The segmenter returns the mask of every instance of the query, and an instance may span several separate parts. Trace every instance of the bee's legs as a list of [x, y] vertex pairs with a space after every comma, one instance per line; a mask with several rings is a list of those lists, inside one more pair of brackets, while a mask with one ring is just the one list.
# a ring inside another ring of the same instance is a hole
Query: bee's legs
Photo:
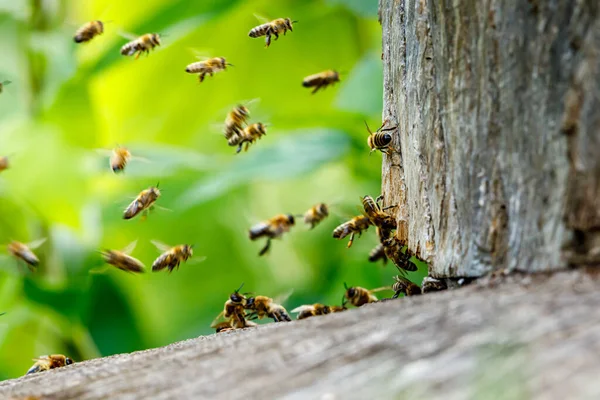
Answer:
[[271, 238], [267, 239], [267, 243], [266, 244], [263, 248], [259, 253], [259, 256], [261, 256], [268, 252], [268, 251], [270, 248], [271, 242]]
[[236, 154], [239, 153], [241, 153], [239, 152], [243, 149], [242, 148], [244, 142], [242, 141], [238, 146], [238, 148], [236, 150]]
[[322, 86], [323, 85], [319, 84], [314, 88], [316, 89], [313, 89], [312, 94], [315, 94]]
[[401, 292], [402, 291], [397, 291], [392, 297], [392, 299], [397, 299], [399, 296]]
[[269, 47], [271, 42], [271, 37], [270, 33], [268, 33], [266, 34], [265, 43], [265, 47]]
[[347, 248], [350, 248], [352, 245], [354, 238], [355, 233], [353, 231], [350, 236], [350, 239], [348, 243]]
[[199, 82], [202, 83], [205, 77], [205, 72], [203, 72], [199, 74]]
[[275, 40], [277, 40], [279, 36], [277, 31], [273, 31], [273, 33], [275, 36]]
[[251, 143], [247, 142], [246, 143], [244, 151], [248, 151], [249, 145]]
[[376, 199], [376, 203], [381, 209], [381, 204], [383, 201], [384, 197], [381, 193]]
[[141, 52], [138, 51], [136, 54], [135, 59], [137, 60], [139, 57], [141, 53]]

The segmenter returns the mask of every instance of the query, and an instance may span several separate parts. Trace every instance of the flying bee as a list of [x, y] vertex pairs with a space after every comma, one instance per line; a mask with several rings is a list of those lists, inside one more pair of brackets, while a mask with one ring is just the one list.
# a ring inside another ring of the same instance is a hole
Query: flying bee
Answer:
[[1, 172], [9, 168], [10, 167], [9, 160], [7, 156], [4, 156], [0, 157], [0, 172]]
[[150, 161], [146, 159], [138, 156], [133, 156], [131, 152], [126, 148], [121, 146], [117, 146], [111, 150], [103, 149], [97, 149], [96, 151], [101, 155], [109, 157], [109, 165], [111, 170], [115, 173], [123, 172], [128, 164], [131, 160], [136, 160], [140, 161], [149, 162]]
[[27, 244], [15, 241], [10, 242], [7, 247], [9, 253], [18, 261], [20, 260], [25, 262], [28, 267], [31, 271], [35, 271], [35, 267], [39, 266], [39, 260], [32, 250], [36, 249], [43, 244], [46, 240], [46, 238], [42, 238]]
[[226, 59], [222, 57], [214, 57], [208, 59], [204, 61], [195, 62], [188, 65], [185, 70], [188, 73], [198, 73], [199, 83], [203, 82], [204, 78], [208, 74], [212, 77], [214, 73], [226, 70], [226, 66], [234, 66], [231, 64], [226, 62]]
[[148, 211], [154, 204], [158, 198], [161, 194], [157, 183], [156, 187], [151, 187], [142, 191], [127, 207], [124, 212], [123, 218], [127, 220], [132, 218], [144, 211], [146, 215]]
[[404, 294], [405, 296], [420, 295], [421, 293], [421, 287], [420, 287], [406, 278], [398, 275], [393, 277], [395, 282], [392, 287], [392, 289], [395, 293], [392, 298], [394, 299], [399, 297], [400, 294]]
[[271, 243], [271, 239], [280, 238], [284, 233], [289, 231], [291, 227], [295, 224], [294, 216], [290, 214], [280, 214], [268, 220], [259, 223], [251, 227], [249, 231], [249, 238], [253, 241], [263, 237], [267, 238], [266, 244], [259, 253], [260, 257], [269, 251]]
[[0, 82], [0, 95], [3, 91], [4, 87], [5, 86], [11, 83], [11, 81], [7, 80]]
[[350, 303], [356, 307], [359, 307], [363, 305], [368, 303], [372, 303], [378, 301], [378, 299], [373, 293], [385, 290], [390, 290], [390, 287], [383, 287], [375, 289], [370, 290], [360, 287], [352, 287], [348, 288], [345, 282], [344, 287], [346, 288], [345, 297]]
[[385, 250], [384, 245], [381, 243], [374, 248], [373, 248], [369, 254], [369, 259], [368, 257], [369, 262], [376, 262], [380, 260], [382, 260], [384, 265], [386, 265], [388, 260], [387, 256], [385, 254]]
[[77, 30], [74, 36], [74, 43], [80, 43], [87, 42], [93, 39], [94, 37], [103, 33], [104, 25], [100, 20], [95, 20], [86, 23]]
[[138, 242], [134, 241], [121, 251], [115, 250], [107, 250], [100, 252], [103, 259], [106, 263], [115, 267], [121, 270], [128, 272], [140, 273], [144, 272], [144, 265], [140, 261], [133, 257], [129, 255], [133, 250]]
[[382, 128], [387, 124], [388, 120], [385, 120], [381, 127], [374, 132], [371, 131], [368, 125], [365, 120], [365, 125], [369, 133], [367, 141], [369, 148], [371, 149], [370, 154], [374, 151], [378, 150], [382, 152], [389, 153], [392, 140], [392, 136], [386, 131], [391, 131], [396, 129], [398, 127], [392, 127], [384, 129]]
[[229, 146], [238, 146], [236, 153], [240, 152], [244, 143], [246, 143], [245, 149], [243, 150], [247, 151], [250, 144], [254, 143], [255, 141], [259, 139], [266, 134], [266, 125], [262, 123], [255, 123], [245, 127], [243, 130], [236, 135], [232, 136], [228, 141]]
[[395, 236], [397, 235], [392, 235], [391, 237], [386, 239], [382, 241], [384, 247], [385, 255], [395, 264], [399, 271], [403, 274], [407, 271], [417, 271], [417, 265], [416, 265], [410, 261], [411, 256], [407, 248], [406, 252], [402, 252], [402, 250], [406, 244], [402, 241]]
[[120, 53], [125, 56], [131, 56], [135, 54], [135, 59], [138, 59], [141, 54], [146, 52], [147, 56], [151, 50], [160, 45], [160, 38], [159, 34], [155, 33], [149, 33], [141, 36], [129, 42], [122, 46]]
[[63, 355], [57, 354], [55, 355], [45, 355], [33, 360], [37, 362], [27, 371], [26, 375], [46, 371], [52, 369], [58, 368], [73, 364], [75, 362], [70, 358]]
[[334, 70], [327, 70], [322, 72], [305, 77], [303, 81], [302, 86], [307, 88], [314, 87], [312, 94], [315, 94], [319, 89], [324, 88], [335, 83], [340, 81], [338, 72]]
[[303, 216], [305, 223], [311, 225], [311, 229], [312, 229], [326, 218], [328, 217], [329, 213], [329, 209], [326, 203], [319, 203], [310, 208]]
[[271, 35], [275, 36], [275, 40], [277, 40], [280, 33], [286, 34], [288, 30], [293, 32], [293, 28], [292, 24], [299, 21], [293, 21], [289, 18], [279, 18], [272, 21], [264, 23], [251, 29], [249, 32], [249, 37], [254, 38], [265, 36], [265, 47], [269, 47], [271, 42]]
[[236, 105], [227, 115], [223, 132], [225, 137], [228, 141], [235, 135], [240, 135], [250, 115], [250, 113], [247, 107], [242, 105]]
[[337, 239], [342, 239], [349, 235], [350, 235], [350, 239], [347, 246], [348, 248], [352, 246], [355, 234], [361, 236], [363, 231], [367, 230], [371, 226], [371, 222], [368, 217], [364, 215], [360, 215], [353, 218], [349, 221], [345, 222], [334, 229], [333, 233], [333, 237]]
[[273, 319], [276, 322], [291, 321], [286, 309], [282, 305], [275, 303], [273, 299], [265, 296], [256, 296], [247, 298], [245, 304], [245, 309], [253, 312], [260, 320], [266, 316]]
[[167, 267], [170, 274], [175, 268], [179, 268], [180, 263], [185, 262], [193, 255], [193, 245], [184, 244], [175, 246], [173, 247], [157, 241], [151, 241], [159, 250], [163, 252], [154, 262], [152, 266], [152, 271], [155, 272], [159, 271]]

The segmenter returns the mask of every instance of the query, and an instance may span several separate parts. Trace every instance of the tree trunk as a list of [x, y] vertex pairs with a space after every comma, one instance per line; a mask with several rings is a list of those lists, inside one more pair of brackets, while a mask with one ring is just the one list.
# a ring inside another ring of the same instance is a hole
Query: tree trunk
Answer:
[[71, 366], [0, 383], [0, 399], [23, 399], [26, 395], [45, 400], [154, 399], [408, 399], [600, 399], [600, 387], [596, 381], [600, 371], [597, 355], [600, 350], [600, 279], [578, 271], [550, 276], [511, 276], [510, 281], [495, 287], [474, 287], [400, 299], [325, 316], [196, 338], [161, 348], [76, 363]]
[[394, 134], [395, 151], [384, 157], [382, 190], [387, 204], [397, 204], [398, 237], [406, 243], [409, 251], [428, 262], [431, 277], [451, 277], [480, 276], [494, 270], [548, 271], [575, 265], [600, 264], [600, 5], [599, 0], [516, 0], [380, 0], [380, 15], [383, 31], [384, 103], [383, 117], [399, 128]]

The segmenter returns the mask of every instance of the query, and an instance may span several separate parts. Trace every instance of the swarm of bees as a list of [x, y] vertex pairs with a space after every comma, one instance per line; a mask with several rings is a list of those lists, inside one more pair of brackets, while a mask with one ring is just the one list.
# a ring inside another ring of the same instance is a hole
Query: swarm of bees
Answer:
[[[397, 223], [394, 215], [389, 212], [395, 205], [384, 207], [381, 196], [375, 200], [370, 196], [363, 196], [361, 214], [342, 223], [333, 230], [333, 238], [340, 240], [349, 236], [347, 247], [351, 247], [355, 238], [374, 225], [380, 243], [369, 253], [368, 261], [375, 262], [391, 260], [401, 273], [394, 278], [394, 285], [371, 289], [356, 286], [348, 287], [346, 283], [341, 305], [329, 305], [318, 303], [298, 306], [292, 310], [298, 320], [346, 311], [349, 305], [358, 307], [379, 301], [376, 293], [387, 290], [395, 292], [392, 298], [417, 295], [429, 291], [445, 289], [444, 282], [431, 279], [424, 283], [422, 288], [405, 277], [406, 272], [416, 270], [405, 242], [396, 236]], [[290, 322], [291, 318], [280, 300], [261, 295], [240, 292], [244, 284], [230, 294], [218, 316], [210, 326], [220, 332], [256, 327], [256, 320], [271, 320], [275, 322]], [[251, 226], [248, 233], [250, 241], [265, 239], [265, 244], [258, 254], [262, 256], [269, 252], [272, 240], [281, 238], [295, 226], [296, 218], [301, 218], [311, 231], [330, 216], [331, 206], [320, 201], [301, 214], [280, 214]], [[262, 122], [251, 122], [248, 105], [237, 104], [227, 115], [224, 122], [223, 133], [228, 145], [236, 148], [236, 154], [248, 150], [249, 146], [266, 135], [267, 125]], [[194, 244], [167, 245], [155, 240], [151, 241], [161, 254], [151, 263], [153, 272], [167, 270], [170, 274], [192, 258]], [[126, 272], [139, 274], [145, 272], [146, 268], [142, 262], [131, 255], [138, 241], [134, 241], [122, 250], [103, 249], [99, 254], [105, 264]], [[144, 220], [154, 207], [161, 194], [158, 183], [139, 193], [123, 211], [123, 219], [129, 220], [141, 215]], [[252, 38], [265, 37], [265, 47], [270, 47], [272, 36], [277, 40], [281, 34], [286, 35], [287, 31], [293, 32], [294, 21], [290, 18], [277, 18], [250, 29], [248, 36]], [[131, 39], [120, 48], [121, 55], [137, 59], [143, 54], [147, 55], [161, 45], [161, 36], [157, 33], [148, 33]], [[33, 251], [47, 240], [43, 238], [27, 244], [12, 240], [6, 247], [8, 252], [19, 263], [23, 263], [34, 273], [41, 261]], [[214, 57], [186, 65], [185, 72], [197, 75], [201, 84], [208, 75], [212, 77], [232, 65], [223, 57]], [[388, 154], [392, 149], [392, 132], [398, 127], [386, 127], [389, 121], [385, 120], [374, 133], [365, 122], [369, 135], [367, 141], [371, 153], [377, 150]], [[312, 94], [340, 82], [340, 73], [332, 69], [304, 77], [302, 87], [312, 88]], [[26, 373], [31, 374], [73, 364], [73, 360], [63, 355], [55, 354], [34, 359], [35, 363]], [[75, 33], [72, 40], [76, 43], [87, 43], [104, 34], [105, 22], [94, 20], [83, 24]], [[130, 151], [124, 147], [118, 146], [110, 152], [109, 165], [113, 173], [122, 173], [133, 157]], [[0, 157], [0, 172], [9, 168], [8, 156]], [[5, 80], [0, 83], [0, 94], [11, 81]]]

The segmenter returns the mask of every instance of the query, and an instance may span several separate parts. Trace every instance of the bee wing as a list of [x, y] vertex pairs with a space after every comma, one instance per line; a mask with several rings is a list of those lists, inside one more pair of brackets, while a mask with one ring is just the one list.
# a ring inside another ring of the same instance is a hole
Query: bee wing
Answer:
[[111, 149], [97, 148], [99, 149], [95, 149], [95, 152], [100, 155], [103, 156], [112, 156], [113, 152], [113, 150]]
[[173, 212], [173, 210], [168, 208], [163, 207], [155, 204], [153, 204], [153, 208], [154, 207], [163, 211]]
[[301, 312], [310, 310], [314, 307], [311, 305], [304, 305], [297, 307], [289, 312], [293, 313], [301, 313]]
[[134, 40], [138, 39], [141, 35], [137, 35], [129, 32], [124, 31], [119, 29], [118, 31], [118, 35], [126, 39], [130, 40]]
[[270, 22], [270, 19], [262, 15], [255, 13], [254, 12], [254, 17], [262, 24]]
[[211, 322], [211, 328], [214, 328], [217, 324], [221, 322], [220, 320], [224, 313], [224, 311], [221, 311], [217, 317]]
[[127, 246], [120, 251], [123, 253], [129, 255], [135, 248], [137, 244], [137, 239], [127, 245]]
[[151, 242], [159, 251], [163, 252], [170, 251], [173, 247], [174, 246], [170, 246], [162, 242], [155, 240], [151, 240]]
[[37, 240], [36, 240], [27, 244], [27, 247], [32, 250], [37, 248], [41, 246], [47, 239], [48, 238], [42, 238]]
[[291, 289], [287, 291], [278, 295], [278, 296], [274, 298], [274, 302], [278, 304], [282, 304], [289, 299], [289, 297], [293, 294], [294, 290], [292, 289]]
[[147, 163], [151, 163], [152, 161], [146, 158], [137, 156], [131, 156], [131, 160], [133, 160]]
[[193, 54], [195, 58], [196, 58], [201, 61], [205, 61], [211, 58], [213, 53], [212, 49], [204, 48], [206, 49], [200, 50], [199, 50], [195, 48], [187, 48], [187, 50]]

